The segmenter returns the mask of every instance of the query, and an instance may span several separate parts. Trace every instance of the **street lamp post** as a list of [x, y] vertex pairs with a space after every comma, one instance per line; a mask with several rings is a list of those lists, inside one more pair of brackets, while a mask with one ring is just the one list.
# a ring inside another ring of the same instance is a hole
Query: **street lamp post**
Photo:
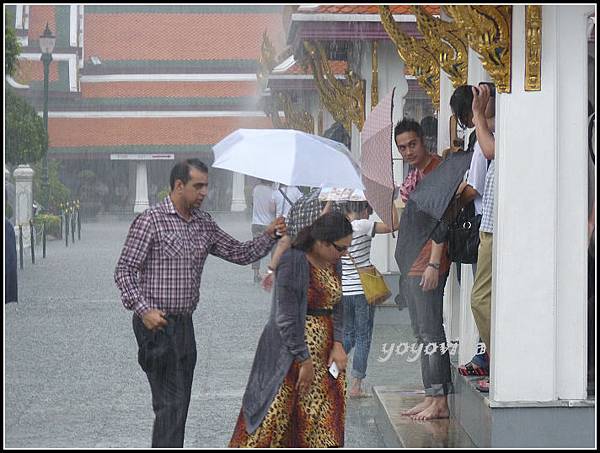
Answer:
[[[39, 42], [42, 55], [41, 56], [41, 60], [44, 65], [44, 106], [43, 115], [44, 127], [48, 137], [48, 102], [49, 80], [49, 67], [52, 60], [52, 53], [56, 42], [56, 38], [51, 32], [47, 23], [44, 32], [40, 37]], [[44, 203], [44, 208], [48, 211], [50, 198], [49, 188], [48, 165], [48, 146], [46, 146], [43, 163], [43, 181]]]

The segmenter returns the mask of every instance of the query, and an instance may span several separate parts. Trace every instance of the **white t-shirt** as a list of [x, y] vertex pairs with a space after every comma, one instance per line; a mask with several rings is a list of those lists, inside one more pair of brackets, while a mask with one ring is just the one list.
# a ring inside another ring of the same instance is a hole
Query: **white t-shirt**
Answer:
[[[279, 189], [275, 189], [273, 192], [273, 198], [275, 203], [276, 211], [275, 213], [276, 217], [283, 216], [287, 218], [289, 211], [291, 207], [290, 203], [284, 198]], [[281, 189], [286, 195], [291, 202], [293, 204], [304, 195], [302, 193], [298, 188], [294, 186], [287, 186]]]
[[478, 194], [474, 200], [476, 214], [482, 214], [482, 198], [485, 186], [485, 183], [488, 166], [488, 162], [484, 155], [478, 142], [475, 142], [474, 151], [468, 175], [467, 183], [476, 190]]
[[352, 220], [353, 234], [352, 241], [347, 253], [354, 258], [355, 265], [349, 256], [342, 256], [342, 284], [343, 296], [364, 294], [364, 293], [357, 269], [371, 265], [370, 258], [371, 242], [373, 235], [375, 224], [373, 220], [366, 219]]
[[275, 220], [275, 214], [273, 211], [273, 191], [271, 185], [257, 184], [253, 191], [253, 215], [252, 224], [259, 225], [269, 225]]

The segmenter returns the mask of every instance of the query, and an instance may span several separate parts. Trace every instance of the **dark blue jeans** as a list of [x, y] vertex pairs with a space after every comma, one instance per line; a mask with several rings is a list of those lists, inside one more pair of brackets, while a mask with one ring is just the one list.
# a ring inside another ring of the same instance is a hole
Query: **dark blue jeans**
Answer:
[[353, 359], [353, 365], [351, 374], [354, 378], [363, 379], [366, 377], [366, 371], [372, 336], [375, 311], [375, 307], [368, 304], [364, 294], [356, 295], [343, 296], [344, 312], [344, 349], [348, 355], [352, 348], [355, 348]]

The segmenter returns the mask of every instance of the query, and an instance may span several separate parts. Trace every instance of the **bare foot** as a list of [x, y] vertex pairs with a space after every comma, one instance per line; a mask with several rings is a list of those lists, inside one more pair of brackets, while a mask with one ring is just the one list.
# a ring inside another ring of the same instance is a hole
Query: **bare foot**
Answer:
[[424, 401], [416, 406], [406, 411], [402, 412], [401, 411], [401, 415], [411, 416], [419, 413], [423, 411], [429, 407], [434, 402], [432, 397], [426, 397]]
[[352, 386], [349, 392], [349, 396], [352, 397], [358, 397], [362, 395], [363, 393], [361, 387], [361, 382], [363, 382], [359, 379], [353, 379]]
[[443, 397], [436, 397], [431, 405], [422, 411], [410, 417], [414, 420], [425, 420], [442, 419], [449, 418], [449, 411], [446, 398], [445, 396]]

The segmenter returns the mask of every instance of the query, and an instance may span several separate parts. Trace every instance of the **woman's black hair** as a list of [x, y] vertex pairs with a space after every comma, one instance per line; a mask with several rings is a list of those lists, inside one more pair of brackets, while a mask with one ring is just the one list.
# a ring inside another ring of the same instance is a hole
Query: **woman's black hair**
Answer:
[[451, 110], [456, 117], [461, 127], [466, 127], [469, 114], [472, 114], [472, 104], [473, 100], [472, 85], [462, 85], [456, 88], [450, 99]]
[[293, 248], [306, 252], [310, 251], [317, 240], [332, 243], [347, 236], [352, 234], [353, 230], [352, 226], [348, 219], [341, 213], [334, 212], [322, 215], [311, 225], [301, 230], [293, 244]]
[[346, 213], [356, 213], [361, 214], [364, 210], [369, 208], [369, 203], [366, 201], [347, 201], [345, 204], [344, 208]]

